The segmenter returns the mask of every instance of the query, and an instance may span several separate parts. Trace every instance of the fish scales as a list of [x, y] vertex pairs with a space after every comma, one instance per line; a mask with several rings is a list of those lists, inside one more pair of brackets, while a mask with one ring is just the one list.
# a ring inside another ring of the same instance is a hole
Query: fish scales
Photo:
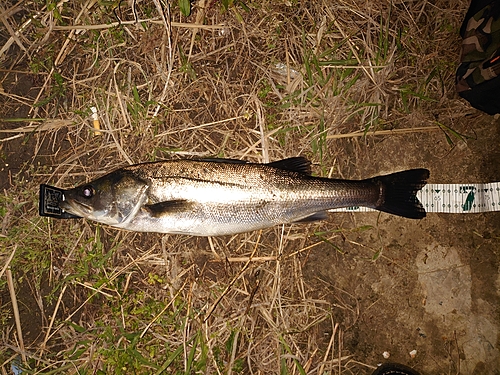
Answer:
[[117, 227], [137, 231], [190, 234], [203, 236], [232, 234], [265, 228], [275, 225], [307, 220], [321, 219], [325, 217], [325, 211], [334, 208], [353, 206], [364, 206], [411, 218], [425, 217], [425, 211], [414, 194], [425, 184], [429, 172], [424, 169], [411, 170], [364, 180], [339, 180], [310, 176], [309, 171], [309, 161], [299, 157], [266, 164], [257, 164], [223, 159], [166, 161], [139, 164], [122, 168], [90, 183], [67, 191], [62, 206], [68, 212]]
[[[367, 200], [372, 201], [379, 192], [379, 187], [360, 181], [350, 181], [329, 179], [307, 176], [298, 172], [281, 170], [261, 164], [241, 164], [189, 161], [178, 161], [158, 164], [152, 163], [143, 168], [136, 166], [123, 168], [134, 172], [139, 178], [149, 181], [150, 185], [149, 194], [157, 201], [177, 199], [180, 195], [201, 201], [212, 201], [218, 197], [224, 202], [231, 200], [241, 201], [246, 200], [252, 201], [265, 199], [272, 200], [280, 199], [296, 203], [298, 199], [304, 199], [308, 201], [325, 201], [330, 203], [336, 198], [349, 205], [357, 202], [365, 196]], [[213, 190], [216, 196], [199, 196], [199, 192]], [[237, 194], [237, 196], [217, 194], [221, 190]]]
[[[300, 220], [331, 205], [333, 200], [337, 200], [336, 205], [349, 205], [360, 202], [363, 193], [367, 195], [366, 201], [373, 200], [379, 193], [379, 187], [370, 185], [365, 189], [360, 189], [360, 182], [349, 183], [312, 177], [305, 179], [303, 174], [291, 171], [284, 171], [264, 165], [185, 161], [159, 164], [151, 164], [146, 168], [134, 167], [130, 169], [140, 178], [149, 182], [148, 203], [178, 200], [185, 200], [197, 203], [195, 211], [193, 206], [188, 214], [183, 207], [179, 207], [179, 217], [175, 218], [180, 233], [197, 231], [210, 231], [213, 235], [236, 231], [259, 229], [278, 224]], [[174, 212], [170, 210], [169, 215], [172, 220]], [[144, 217], [136, 222], [145, 222]], [[163, 225], [156, 222], [155, 227]]]

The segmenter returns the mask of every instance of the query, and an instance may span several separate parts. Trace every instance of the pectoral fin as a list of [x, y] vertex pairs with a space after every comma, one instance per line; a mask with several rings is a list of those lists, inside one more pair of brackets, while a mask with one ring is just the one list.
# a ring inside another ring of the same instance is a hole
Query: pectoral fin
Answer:
[[143, 206], [143, 209], [148, 211], [152, 217], [160, 217], [164, 215], [174, 213], [185, 212], [191, 210], [193, 206], [192, 202], [185, 200], [171, 200]]

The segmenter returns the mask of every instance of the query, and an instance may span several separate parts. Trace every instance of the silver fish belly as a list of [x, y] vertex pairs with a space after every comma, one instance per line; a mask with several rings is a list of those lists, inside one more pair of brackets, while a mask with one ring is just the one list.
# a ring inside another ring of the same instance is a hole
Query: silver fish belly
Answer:
[[414, 194], [425, 184], [430, 172], [424, 169], [417, 169], [364, 180], [337, 180], [310, 176], [310, 162], [303, 158], [298, 157], [267, 164], [258, 164], [222, 159], [188, 160], [167, 161], [138, 164], [117, 170], [94, 181], [65, 192], [65, 200], [60, 206], [67, 212], [116, 227], [134, 231], [187, 234], [201, 236], [212, 236], [233, 234], [266, 228], [279, 224], [322, 219], [326, 217], [326, 211], [334, 208], [354, 206], [366, 206], [397, 215], [417, 219], [425, 216], [425, 211]]

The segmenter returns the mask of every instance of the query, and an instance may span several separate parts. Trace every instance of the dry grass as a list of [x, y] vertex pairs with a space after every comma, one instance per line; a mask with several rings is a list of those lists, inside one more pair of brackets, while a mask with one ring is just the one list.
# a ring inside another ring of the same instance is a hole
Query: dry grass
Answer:
[[[3, 196], [1, 268], [17, 247], [11, 266], [22, 298], [36, 300], [36, 307], [21, 307], [20, 330], [30, 331], [24, 347], [8, 324], [11, 299], [2, 294], [3, 345], [0, 360], [4, 374], [19, 354], [34, 373], [154, 373], [347, 374], [368, 372], [374, 364], [361, 364], [364, 358], [352, 358], [341, 342], [348, 325], [336, 322], [334, 308], [358, 313], [352, 301], [334, 306], [304, 279], [302, 269], [317, 241], [313, 227], [291, 226], [230, 237], [206, 239], [121, 232], [82, 221], [55, 221], [37, 217], [37, 185], [44, 182], [66, 188], [125, 164], [176, 157], [209, 156], [244, 159], [260, 162], [301, 154], [316, 162], [318, 174], [345, 173], [350, 160], [336, 161], [336, 138], [380, 131], [410, 132], [435, 129], [436, 120], [453, 127], [453, 116], [469, 110], [453, 93], [453, 75], [459, 47], [456, 31], [466, 5], [447, 1], [382, 2], [350, 1], [248, 1], [249, 11], [237, 3], [225, 10], [220, 1], [196, 1], [189, 19], [159, 0], [115, 3], [83, 1], [9, 2], [1, 7], [1, 119], [16, 118], [15, 122], [2, 121], [0, 150], [6, 157], [19, 147], [21, 161], [3, 171], [12, 186]], [[91, 107], [97, 107], [101, 134], [96, 136]]]

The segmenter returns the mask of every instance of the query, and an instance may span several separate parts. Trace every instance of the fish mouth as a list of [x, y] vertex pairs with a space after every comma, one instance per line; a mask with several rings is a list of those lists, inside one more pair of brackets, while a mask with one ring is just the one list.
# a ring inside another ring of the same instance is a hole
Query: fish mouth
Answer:
[[59, 206], [62, 210], [71, 214], [80, 216], [84, 217], [88, 217], [93, 212], [92, 208], [88, 205], [81, 202], [70, 199], [65, 198], [65, 200], [60, 202]]

